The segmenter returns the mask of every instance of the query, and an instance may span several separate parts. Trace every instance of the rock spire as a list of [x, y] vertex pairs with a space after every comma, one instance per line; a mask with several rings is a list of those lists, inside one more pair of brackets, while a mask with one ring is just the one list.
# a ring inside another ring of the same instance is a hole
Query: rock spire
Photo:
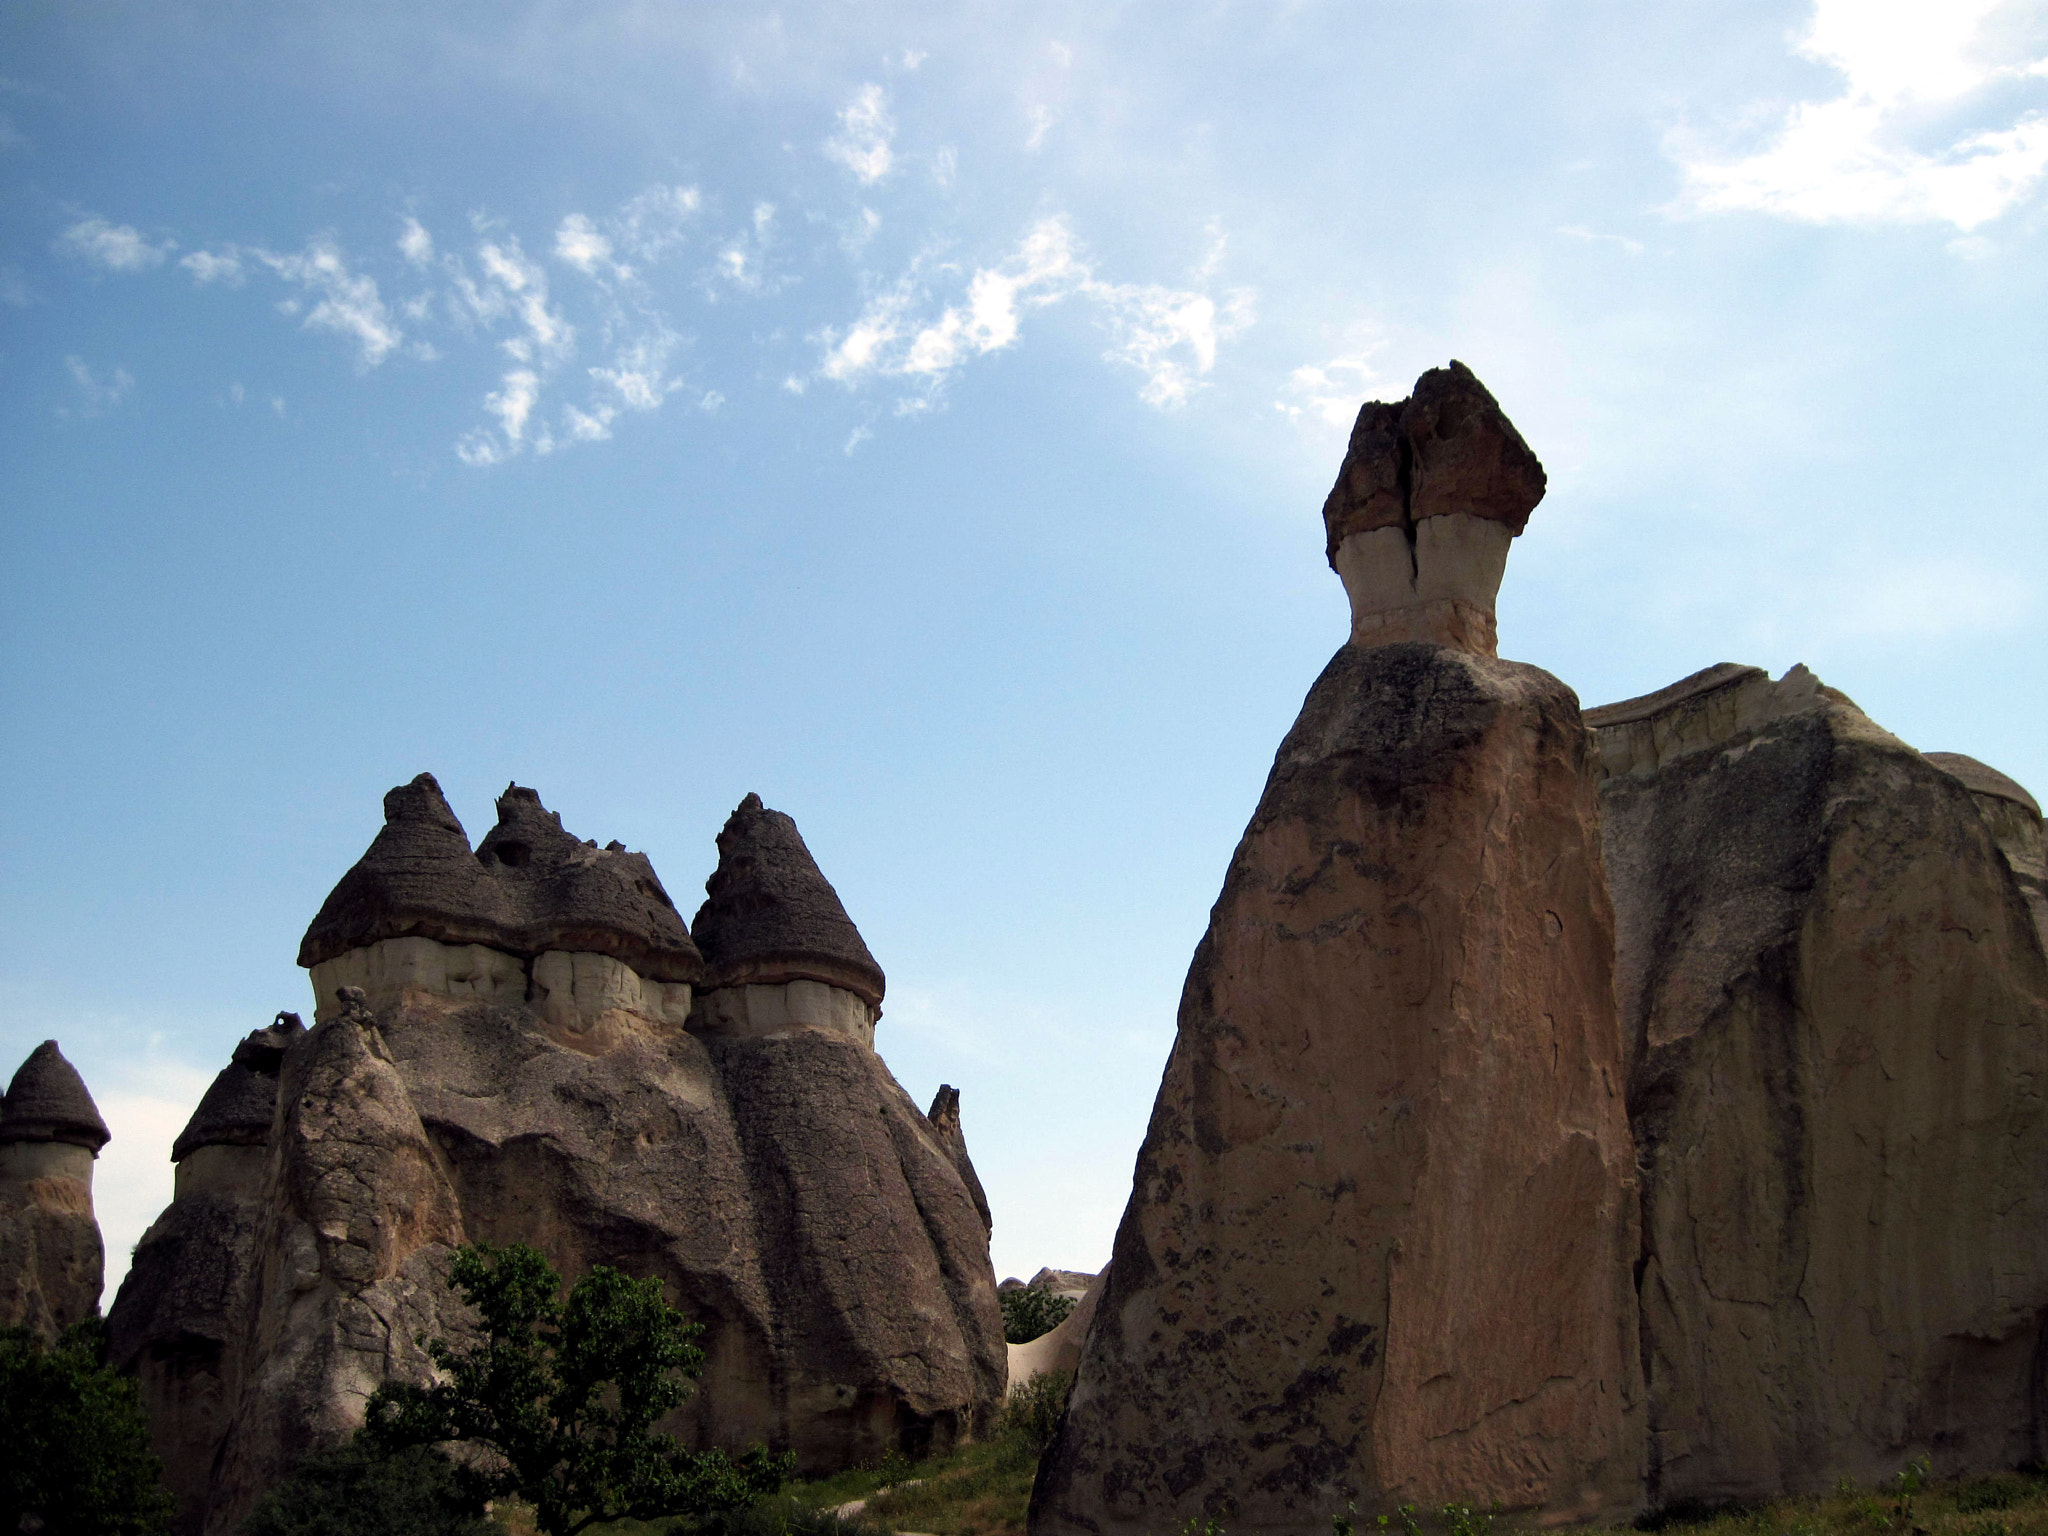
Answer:
[[88, 1149], [96, 1155], [111, 1136], [77, 1070], [63, 1057], [55, 1040], [46, 1040], [29, 1055], [10, 1082], [0, 1114], [0, 1142], [63, 1142]]
[[707, 986], [725, 987], [748, 983], [779, 984], [803, 978], [846, 989], [876, 1008], [884, 996], [885, 978], [832, 887], [819, 868], [790, 816], [765, 807], [757, 794], [746, 795], [718, 835], [719, 866], [706, 883], [707, 896], [692, 925], [709, 969]]
[[1344, 582], [1352, 610], [1353, 640], [1366, 646], [1415, 639], [1491, 656], [1496, 653], [1494, 603], [1512, 538], [1520, 534], [1547, 485], [1541, 464], [1490, 394], [1466, 366], [1456, 361], [1420, 376], [1410, 397], [1397, 403], [1368, 402], [1359, 412], [1337, 480], [1323, 507], [1327, 558]]

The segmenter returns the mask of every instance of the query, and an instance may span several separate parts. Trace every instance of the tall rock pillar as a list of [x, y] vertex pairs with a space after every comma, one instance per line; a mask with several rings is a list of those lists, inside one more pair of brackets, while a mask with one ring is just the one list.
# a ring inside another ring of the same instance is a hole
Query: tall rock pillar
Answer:
[[0, 1326], [29, 1326], [48, 1338], [97, 1312], [104, 1280], [104, 1252], [92, 1200], [93, 1164], [110, 1135], [79, 1075], [51, 1039], [36, 1047], [14, 1076], [0, 1108]]
[[1492, 599], [1508, 545], [1544, 489], [1541, 467], [1477, 379], [1456, 363], [1424, 375], [1409, 402], [1366, 405], [1325, 515], [1331, 556], [1352, 600], [1353, 634], [1313, 686], [1234, 856], [1184, 987], [1177, 1030], [1065, 1421], [1042, 1466], [1030, 1511], [1033, 1535], [1160, 1532], [1215, 1518], [1237, 1535], [1326, 1532], [1333, 1513], [1456, 1500], [1560, 1520], [1627, 1515], [1637, 1499], [1641, 1438], [1635, 1299], [1636, 1205], [1611, 963], [1613, 924], [1602, 876], [1595, 767], [1575, 695], [1546, 672], [1493, 658]]

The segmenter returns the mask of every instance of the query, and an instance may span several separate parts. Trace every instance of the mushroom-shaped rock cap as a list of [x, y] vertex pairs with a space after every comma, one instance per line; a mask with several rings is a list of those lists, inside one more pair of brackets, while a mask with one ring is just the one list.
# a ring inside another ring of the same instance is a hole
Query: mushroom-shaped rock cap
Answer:
[[302, 940], [298, 963], [308, 968], [354, 949], [392, 938], [420, 936], [446, 943], [500, 945], [509, 919], [501, 892], [474, 856], [465, 833], [432, 775], [424, 772], [408, 784], [390, 790], [384, 798], [385, 824], [362, 857], [330, 892]]
[[2008, 776], [1976, 759], [1963, 754], [1940, 752], [1922, 753], [1925, 760], [1957, 779], [1973, 793], [2007, 800], [2027, 808], [2038, 818], [2042, 814], [2040, 806], [2032, 794]]
[[1410, 528], [1423, 519], [1456, 513], [1500, 522], [1518, 536], [1546, 489], [1546, 476], [1536, 456], [1471, 369], [1454, 359], [1447, 368], [1425, 371], [1408, 399], [1392, 404], [1369, 402], [1360, 410], [1338, 478], [1324, 506], [1327, 553], [1332, 560], [1346, 535], [1388, 527]]
[[279, 1089], [279, 1077], [236, 1062], [220, 1071], [172, 1147], [171, 1160], [175, 1164], [199, 1148], [212, 1145], [262, 1145], [267, 1142]]
[[503, 892], [516, 921], [512, 937], [517, 952], [530, 955], [556, 950], [607, 954], [633, 967], [641, 976], [669, 982], [696, 982], [703, 975], [703, 957], [646, 856], [614, 843], [602, 849], [563, 830], [559, 813], [548, 812], [533, 789], [510, 784], [496, 803], [500, 819], [477, 849], [477, 861]]
[[417, 935], [450, 944], [480, 944], [525, 957], [556, 949], [605, 954], [621, 960], [649, 979], [687, 983], [701, 976], [703, 961], [647, 858], [615, 843], [603, 850], [572, 837], [532, 790], [512, 784], [498, 801], [499, 821], [475, 852], [431, 774], [423, 774], [385, 796], [385, 825], [364, 855], [328, 896], [302, 942], [298, 963], [308, 967], [380, 940]]
[[83, 1146], [97, 1154], [111, 1136], [78, 1072], [62, 1055], [55, 1040], [47, 1040], [31, 1053], [11, 1080], [0, 1115], [0, 1142], [53, 1141]]
[[748, 793], [718, 835], [719, 865], [706, 883], [707, 898], [691, 924], [709, 970], [707, 985], [718, 986], [810, 979], [845, 988], [878, 1006], [884, 994], [885, 978], [788, 814], [766, 808], [757, 794]]

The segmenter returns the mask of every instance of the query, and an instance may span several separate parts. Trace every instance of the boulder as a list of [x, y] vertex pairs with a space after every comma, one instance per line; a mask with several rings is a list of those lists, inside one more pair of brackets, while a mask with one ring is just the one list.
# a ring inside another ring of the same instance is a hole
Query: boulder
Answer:
[[[1321, 1531], [1352, 1502], [1368, 1513], [1455, 1500], [1522, 1511], [1542, 1521], [1627, 1517], [1639, 1501], [1641, 1410], [1635, 1300], [1636, 1200], [1612, 982], [1612, 918], [1601, 877], [1596, 767], [1574, 694], [1548, 673], [1441, 643], [1367, 643], [1389, 630], [1354, 624], [1281, 747], [1192, 962], [1169, 1058], [1065, 1419], [1041, 1466], [1030, 1509], [1033, 1536], [1155, 1532], [1213, 1519], [1236, 1533]], [[1466, 433], [1474, 469], [1445, 500], [1482, 507], [1474, 484], [1502, 494], [1479, 514], [1431, 505], [1422, 529], [1461, 517], [1507, 533], [1541, 474], [1511, 474], [1511, 445], [1468, 374], [1417, 388], [1461, 401], [1399, 439], [1425, 455]]]
[[1617, 977], [1643, 1200], [1642, 1333], [1650, 1425], [1649, 1498], [1654, 1504], [1759, 1499], [1881, 1479], [1920, 1454], [1943, 1476], [2009, 1466], [2041, 1456], [2040, 1366], [2048, 1291], [2048, 1132], [2038, 1086], [2048, 1075], [2048, 971], [2025, 880], [2040, 837], [2030, 796], [1968, 759], [1922, 757], [1801, 667], [1774, 681], [1758, 668], [1721, 664], [1646, 697], [1588, 712], [1608, 774], [1602, 788], [1605, 861], [1617, 919]]
[[92, 1200], [93, 1163], [110, 1135], [78, 1073], [51, 1039], [37, 1047], [16, 1072], [0, 1105], [0, 1326], [28, 1326], [47, 1339], [98, 1312], [104, 1277], [104, 1252]]

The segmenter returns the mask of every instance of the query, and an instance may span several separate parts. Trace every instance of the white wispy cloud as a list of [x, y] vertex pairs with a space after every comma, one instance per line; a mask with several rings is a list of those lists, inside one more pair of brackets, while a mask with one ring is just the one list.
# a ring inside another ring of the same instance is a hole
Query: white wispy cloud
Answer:
[[588, 275], [595, 275], [613, 264], [613, 246], [609, 237], [602, 233], [585, 214], [571, 213], [562, 220], [555, 233], [554, 257]]
[[407, 262], [417, 268], [426, 268], [432, 264], [435, 252], [435, 246], [431, 235], [416, 217], [408, 215], [396, 244], [398, 249]]
[[1720, 154], [1693, 131], [1674, 131], [1666, 145], [1687, 179], [1678, 211], [1701, 213], [1756, 211], [1803, 222], [1944, 222], [1966, 232], [1997, 218], [2030, 196], [2048, 173], [2048, 113], [2007, 110], [2003, 124], [1931, 136], [1926, 125], [1986, 101], [1993, 89], [2048, 76], [2048, 56], [2002, 44], [1986, 25], [2005, 0], [1815, 0], [1812, 18], [1796, 49], [1840, 72], [1844, 88], [1831, 99], [1796, 103], [1765, 146], [1747, 154]]
[[105, 270], [122, 273], [141, 272], [160, 265], [176, 247], [174, 241], [152, 242], [132, 226], [113, 224], [103, 218], [89, 217], [67, 227], [58, 237], [57, 248]]
[[1370, 360], [1381, 344], [1375, 342], [1353, 352], [1296, 368], [1289, 375], [1285, 396], [1274, 402], [1277, 411], [1304, 425], [1348, 431], [1362, 403], [1385, 382]]
[[65, 365], [80, 400], [80, 415], [96, 416], [112, 409], [133, 389], [135, 381], [125, 368], [117, 366], [104, 376], [98, 374], [79, 356], [66, 356]]
[[361, 367], [376, 368], [404, 339], [381, 298], [374, 278], [351, 270], [339, 247], [332, 240], [316, 239], [299, 252], [281, 254], [254, 247], [247, 253], [277, 275], [306, 289], [316, 299], [302, 321], [304, 328], [329, 330], [356, 342]]
[[719, 248], [705, 282], [706, 297], [716, 298], [720, 288], [728, 288], [750, 295], [768, 295], [780, 290], [781, 283], [772, 277], [767, 266], [767, 255], [775, 240], [776, 206], [766, 201], [755, 204], [747, 225]]
[[825, 154], [850, 170], [864, 187], [880, 181], [890, 173], [894, 162], [892, 144], [895, 126], [888, 110], [887, 94], [879, 84], [863, 84], [851, 103], [839, 113], [840, 132], [824, 144]]
[[1218, 346], [1252, 324], [1253, 299], [1249, 290], [1233, 290], [1219, 297], [1201, 289], [1178, 289], [1156, 284], [1119, 284], [1098, 279], [1062, 215], [1038, 220], [1005, 259], [972, 273], [961, 300], [928, 317], [927, 279], [916, 269], [872, 300], [848, 327], [824, 333], [819, 376], [852, 387], [871, 377], [908, 379], [929, 396], [965, 362], [1010, 347], [1019, 337], [1024, 313], [1074, 296], [1092, 304], [1113, 342], [1105, 358], [1135, 368], [1146, 376], [1139, 397], [1157, 408], [1184, 405], [1215, 365]]
[[191, 274], [195, 282], [203, 285], [218, 283], [231, 287], [240, 286], [244, 280], [244, 267], [239, 251], [232, 247], [217, 251], [194, 251], [181, 258], [178, 265]]
[[525, 257], [517, 239], [508, 237], [504, 242], [482, 242], [477, 249], [478, 260], [489, 280], [506, 296], [507, 305], [525, 327], [526, 334], [499, 343], [506, 354], [521, 363], [557, 364], [574, 354], [575, 329], [561, 312], [550, 306], [547, 276], [540, 266]]

